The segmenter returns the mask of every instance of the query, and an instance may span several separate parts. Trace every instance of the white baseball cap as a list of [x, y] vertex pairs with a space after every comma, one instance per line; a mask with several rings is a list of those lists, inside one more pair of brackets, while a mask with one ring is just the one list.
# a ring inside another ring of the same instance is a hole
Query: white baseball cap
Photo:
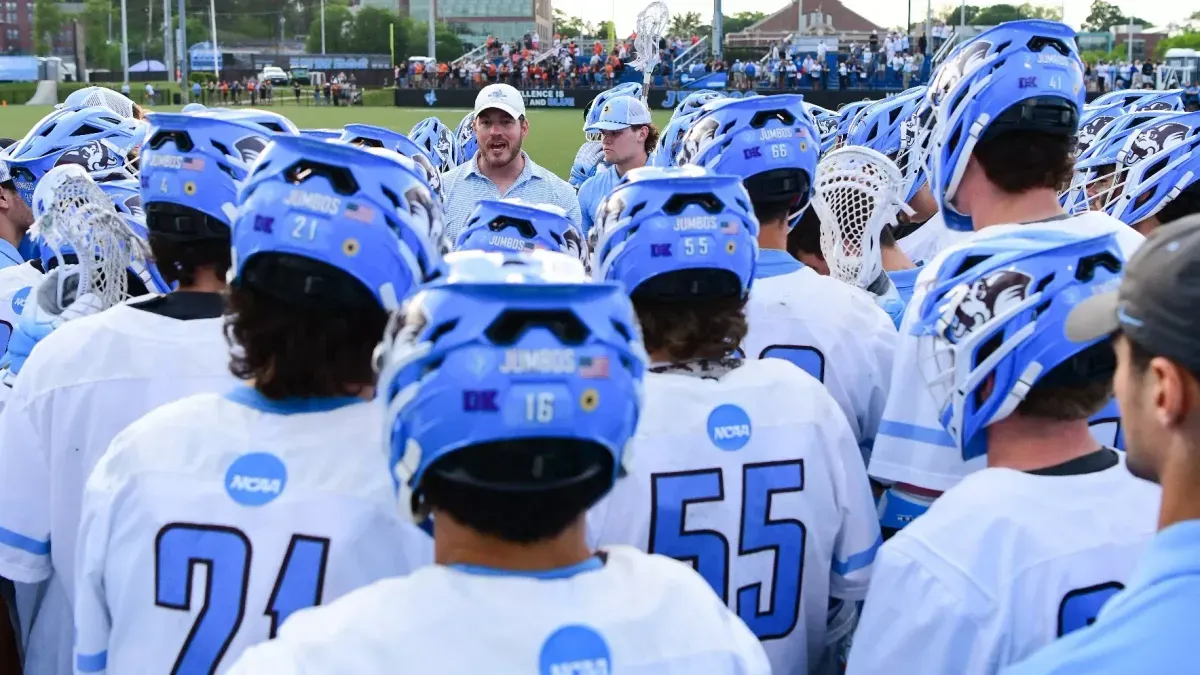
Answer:
[[652, 123], [652, 117], [650, 111], [640, 99], [629, 96], [620, 96], [606, 102], [603, 107], [598, 121], [585, 129], [588, 133], [605, 130], [614, 131], [637, 125], [647, 125]]
[[526, 114], [523, 98], [518, 90], [507, 84], [498, 83], [486, 86], [478, 93], [473, 111], [477, 115], [485, 110], [493, 108], [504, 111], [516, 120]]

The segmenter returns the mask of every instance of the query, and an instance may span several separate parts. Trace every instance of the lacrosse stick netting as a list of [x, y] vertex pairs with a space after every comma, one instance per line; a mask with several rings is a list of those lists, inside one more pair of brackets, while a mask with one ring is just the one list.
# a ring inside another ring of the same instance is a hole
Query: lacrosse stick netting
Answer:
[[[33, 225], [32, 231], [41, 244], [53, 252], [60, 266], [66, 268], [69, 263], [73, 274], [59, 274], [59, 300], [64, 308], [76, 300], [86, 298], [92, 311], [102, 311], [124, 300], [128, 295], [127, 269], [134, 264], [146, 264], [146, 247], [115, 209], [107, 195], [87, 176], [69, 176], [56, 186], [50, 206]], [[68, 263], [66, 256], [73, 254], [78, 262]]]
[[664, 2], [656, 1], [645, 7], [637, 17], [634, 45], [636, 56], [631, 63], [632, 67], [643, 72], [643, 101], [647, 101], [654, 67], [660, 62], [659, 45], [668, 28], [670, 17], [668, 7]]
[[897, 213], [904, 207], [899, 193], [904, 181], [895, 163], [877, 151], [862, 146], [848, 146], [829, 152], [818, 164], [812, 205], [820, 219], [820, 246], [833, 278], [866, 289], [883, 271], [879, 238], [884, 226], [897, 223]]

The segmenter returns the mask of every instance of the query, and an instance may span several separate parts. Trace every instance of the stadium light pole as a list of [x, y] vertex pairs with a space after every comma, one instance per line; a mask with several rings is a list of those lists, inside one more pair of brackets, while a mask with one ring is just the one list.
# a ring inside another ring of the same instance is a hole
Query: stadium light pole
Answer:
[[965, 27], [965, 0], [960, 0], [960, 33]]
[[326, 37], [325, 14], [325, 4], [324, 0], [321, 0], [320, 14], [321, 16], [321, 51], [322, 55], [326, 54]]
[[128, 36], [127, 11], [127, 0], [121, 0], [121, 36], [122, 58], [121, 60], [123, 72], [123, 84], [126, 88], [129, 84], [129, 59]]
[[427, 46], [428, 58], [432, 59], [436, 62], [436, 0], [429, 0], [428, 32], [427, 39]]
[[189, 103], [188, 72], [190, 51], [187, 47], [186, 20], [186, 9], [185, 4], [186, 0], [178, 0], [179, 36], [180, 58], [180, 78], [181, 102], [185, 105]]
[[210, 32], [212, 51], [213, 67], [214, 75], [219, 81], [220, 77], [220, 70], [218, 64], [218, 48], [215, 15], [215, 0], [210, 0]]

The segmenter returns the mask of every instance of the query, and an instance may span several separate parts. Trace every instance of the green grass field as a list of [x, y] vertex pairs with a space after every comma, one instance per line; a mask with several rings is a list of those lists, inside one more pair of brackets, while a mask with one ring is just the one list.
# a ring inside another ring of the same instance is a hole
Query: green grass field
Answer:
[[[551, 169], [560, 176], [567, 178], [576, 152], [584, 139], [582, 129], [583, 116], [580, 110], [536, 110], [530, 112], [530, 133], [525, 142], [525, 149], [536, 162]], [[432, 113], [426, 109], [383, 107], [319, 107], [286, 105], [269, 108], [288, 116], [300, 128], [339, 128], [348, 123], [367, 123], [406, 132], [417, 122]], [[46, 106], [8, 106], [0, 109], [0, 134], [19, 139], [42, 117], [52, 109]], [[436, 114], [453, 129], [468, 111], [464, 109], [444, 109]], [[660, 128], [670, 119], [669, 111], [655, 111], [655, 119]], [[162, 107], [155, 110], [173, 111], [179, 108]]]

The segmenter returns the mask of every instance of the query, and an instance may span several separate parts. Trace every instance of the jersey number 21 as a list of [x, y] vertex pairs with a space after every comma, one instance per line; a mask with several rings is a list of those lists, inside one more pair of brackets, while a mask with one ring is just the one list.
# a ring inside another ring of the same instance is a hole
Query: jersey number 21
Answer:
[[[206, 566], [205, 601], [172, 669], [171, 674], [214, 673], [234, 638], [245, 616], [252, 547], [246, 534], [236, 528], [186, 523], [172, 523], [163, 527], [157, 535], [155, 572], [156, 604], [165, 608], [190, 611], [194, 566]], [[263, 639], [274, 638], [280, 625], [295, 611], [320, 604], [329, 546], [329, 539], [294, 534], [277, 573], [272, 593], [263, 613], [271, 618], [270, 631]]]

